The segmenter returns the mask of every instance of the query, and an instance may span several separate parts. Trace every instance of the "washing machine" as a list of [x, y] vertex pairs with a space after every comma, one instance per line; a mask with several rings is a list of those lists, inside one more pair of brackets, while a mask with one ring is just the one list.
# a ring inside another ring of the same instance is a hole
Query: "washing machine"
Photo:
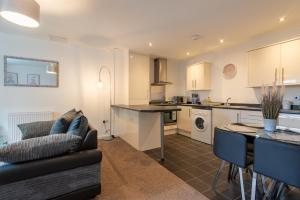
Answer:
[[212, 111], [208, 109], [192, 109], [192, 127], [191, 138], [208, 144], [212, 144], [212, 135], [211, 130], [212, 130], [211, 126], [212, 120]]

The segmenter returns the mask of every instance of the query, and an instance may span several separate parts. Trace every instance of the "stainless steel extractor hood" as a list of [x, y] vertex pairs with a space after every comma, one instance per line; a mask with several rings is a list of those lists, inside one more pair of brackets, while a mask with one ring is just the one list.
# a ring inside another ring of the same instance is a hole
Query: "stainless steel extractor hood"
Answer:
[[157, 58], [155, 59], [154, 60], [154, 83], [150, 84], [153, 85], [163, 85], [172, 84], [172, 83], [167, 81], [167, 59], [161, 58]]

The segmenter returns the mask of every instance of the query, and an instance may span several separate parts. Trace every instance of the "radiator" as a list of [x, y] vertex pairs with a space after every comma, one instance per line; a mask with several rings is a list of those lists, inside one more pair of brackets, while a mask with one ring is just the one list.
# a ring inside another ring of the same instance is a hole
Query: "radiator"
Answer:
[[38, 121], [44, 121], [53, 120], [54, 118], [54, 113], [52, 112], [47, 112], [49, 111], [45, 112], [33, 112], [13, 113], [9, 113], [8, 116], [8, 142], [13, 142], [21, 140], [21, 132], [17, 126], [18, 124], [27, 123]]

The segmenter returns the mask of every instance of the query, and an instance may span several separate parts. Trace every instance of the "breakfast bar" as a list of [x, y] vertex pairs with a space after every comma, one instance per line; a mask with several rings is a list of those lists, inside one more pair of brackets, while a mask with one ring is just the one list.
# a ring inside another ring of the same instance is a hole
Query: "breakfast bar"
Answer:
[[181, 109], [174, 106], [163, 106], [141, 105], [112, 105], [113, 110], [115, 118], [115, 122], [116, 132], [118, 132], [119, 136], [128, 143], [136, 149], [140, 151], [144, 151], [161, 147], [161, 160], [164, 160], [165, 156], [164, 155], [164, 113], [172, 111], [180, 111]]

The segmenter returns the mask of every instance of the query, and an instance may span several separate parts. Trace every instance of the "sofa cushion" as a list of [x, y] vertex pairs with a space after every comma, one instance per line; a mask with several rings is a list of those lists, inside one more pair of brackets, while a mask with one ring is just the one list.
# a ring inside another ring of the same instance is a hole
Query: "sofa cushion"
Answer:
[[87, 118], [83, 115], [78, 115], [72, 122], [69, 127], [67, 133], [67, 134], [76, 135], [82, 137], [84, 139], [87, 133], [88, 127], [88, 122]]
[[18, 127], [20, 130], [22, 134], [22, 140], [27, 139], [38, 137], [45, 136], [50, 134], [50, 131], [54, 123], [54, 121], [37, 121], [39, 122], [35, 122], [29, 123], [19, 124]]
[[9, 144], [0, 148], [0, 161], [10, 163], [16, 163], [35, 160], [52, 157], [76, 151], [80, 148], [82, 138], [78, 136], [74, 135], [66, 134], [54, 134], [56, 135], [51, 135], [24, 140], [14, 143]]
[[79, 113], [74, 109], [71, 110], [64, 114], [58, 119], [55, 121], [51, 129], [50, 134], [55, 134], [66, 133], [69, 127], [69, 126], [73, 120]]

